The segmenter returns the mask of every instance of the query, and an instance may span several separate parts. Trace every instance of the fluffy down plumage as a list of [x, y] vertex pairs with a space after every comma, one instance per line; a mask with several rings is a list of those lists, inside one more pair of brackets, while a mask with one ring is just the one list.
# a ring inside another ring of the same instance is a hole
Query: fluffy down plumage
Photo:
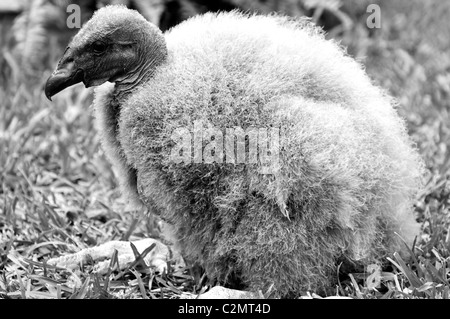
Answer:
[[[141, 202], [175, 227], [187, 261], [201, 263], [210, 279], [229, 286], [264, 291], [273, 285], [276, 297], [295, 297], [305, 290], [326, 291], [336, 283], [336, 265], [341, 262], [351, 267], [368, 265], [403, 247], [395, 231], [410, 243], [418, 231], [412, 209], [412, 202], [420, 184], [422, 163], [407, 134], [403, 120], [397, 114], [394, 101], [370, 81], [360, 65], [347, 55], [335, 42], [326, 40], [319, 29], [304, 21], [295, 21], [285, 17], [248, 15], [233, 12], [198, 16], [180, 24], [163, 35], [149, 34], [148, 37], [164, 37], [167, 51], [162, 62], [153, 68], [150, 76], [133, 82], [133, 89], [123, 96], [121, 82], [97, 88], [94, 106], [105, 149], [118, 170], [123, 190], [137, 202]], [[281, 128], [279, 170], [272, 174], [260, 174], [260, 164], [201, 163], [175, 164], [169, 156], [174, 143], [171, 137], [176, 128], [186, 128], [193, 134], [193, 122], [203, 120], [205, 128], [211, 125], [222, 130], [235, 127]], [[96, 14], [89, 27], [93, 30], [97, 22], [107, 15], [109, 27], [122, 25], [121, 17], [139, 16], [124, 7], [107, 7]], [[150, 48], [145, 59], [151, 59], [154, 52]]]

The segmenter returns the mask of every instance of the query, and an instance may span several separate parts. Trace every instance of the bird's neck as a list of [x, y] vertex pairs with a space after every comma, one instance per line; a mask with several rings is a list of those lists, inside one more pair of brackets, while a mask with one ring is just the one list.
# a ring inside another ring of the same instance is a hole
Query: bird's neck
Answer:
[[160, 65], [164, 64], [167, 59], [168, 53], [164, 36], [158, 29], [157, 31], [153, 30], [143, 33], [142, 40], [143, 45], [140, 46], [141, 50], [138, 51], [139, 60], [135, 68], [130, 71], [123, 77], [115, 81], [115, 97], [119, 102], [123, 102], [124, 99], [138, 87], [149, 81], [154, 75]]

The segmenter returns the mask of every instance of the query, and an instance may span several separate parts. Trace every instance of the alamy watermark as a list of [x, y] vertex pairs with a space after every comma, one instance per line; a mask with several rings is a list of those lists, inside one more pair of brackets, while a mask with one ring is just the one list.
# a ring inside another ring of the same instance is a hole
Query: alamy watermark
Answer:
[[379, 5], [375, 4], [371, 4], [367, 6], [366, 12], [371, 14], [366, 18], [366, 26], [370, 29], [372, 29], [377, 28], [377, 29], [381, 28], [381, 9]]
[[260, 174], [273, 174], [278, 170], [279, 166], [280, 144], [280, 128], [276, 127], [261, 128], [251, 127], [244, 129], [240, 127], [226, 128], [222, 130], [214, 127], [209, 122], [199, 121], [195, 121], [191, 127], [181, 127], [174, 130], [171, 136], [172, 141], [175, 145], [171, 148], [170, 157], [170, 161], [174, 163], [194, 164], [211, 164], [215, 163], [240, 164], [257, 164]]
[[70, 4], [67, 6], [66, 13], [70, 13], [66, 19], [66, 23], [67, 27], [71, 29], [76, 28], [81, 28], [81, 10], [79, 5], [75, 4]]
[[[366, 20], [366, 26], [370, 29], [378, 28], [377, 29], [381, 28], [381, 9], [379, 5], [375, 4], [369, 4], [366, 9], [366, 13], [370, 13]], [[75, 4], [69, 4], [67, 7], [66, 12], [69, 13], [66, 22], [67, 27], [71, 29], [76, 28], [81, 28], [81, 10], [79, 5]]]

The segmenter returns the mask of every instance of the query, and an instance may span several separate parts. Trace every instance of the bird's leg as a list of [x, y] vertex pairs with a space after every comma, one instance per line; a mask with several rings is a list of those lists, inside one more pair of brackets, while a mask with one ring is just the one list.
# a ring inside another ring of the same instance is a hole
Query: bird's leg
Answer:
[[[124, 269], [136, 260], [136, 256], [130, 243], [126, 241], [111, 241], [95, 247], [84, 249], [76, 253], [54, 258], [48, 260], [48, 264], [70, 269], [75, 269], [82, 263], [84, 263], [91, 259], [98, 262], [94, 268], [94, 272], [102, 274], [107, 273], [114, 250], [118, 250], [118, 261], [120, 269]], [[161, 273], [167, 270], [167, 263], [171, 258], [172, 253], [169, 247], [155, 239], [149, 238], [130, 242], [135, 246], [138, 253], [141, 254], [154, 243], [154, 247], [142, 258], [146, 265], [155, 269], [156, 271]]]

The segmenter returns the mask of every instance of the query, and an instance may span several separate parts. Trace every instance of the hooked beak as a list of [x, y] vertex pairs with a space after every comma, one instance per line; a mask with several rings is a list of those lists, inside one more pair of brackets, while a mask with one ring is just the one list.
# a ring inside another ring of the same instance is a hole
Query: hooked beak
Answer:
[[74, 63], [72, 59], [66, 59], [63, 57], [59, 63], [56, 69], [48, 79], [45, 86], [45, 94], [47, 98], [51, 101], [51, 97], [68, 87], [80, 82], [83, 81], [84, 75], [82, 69], [74, 69]]

